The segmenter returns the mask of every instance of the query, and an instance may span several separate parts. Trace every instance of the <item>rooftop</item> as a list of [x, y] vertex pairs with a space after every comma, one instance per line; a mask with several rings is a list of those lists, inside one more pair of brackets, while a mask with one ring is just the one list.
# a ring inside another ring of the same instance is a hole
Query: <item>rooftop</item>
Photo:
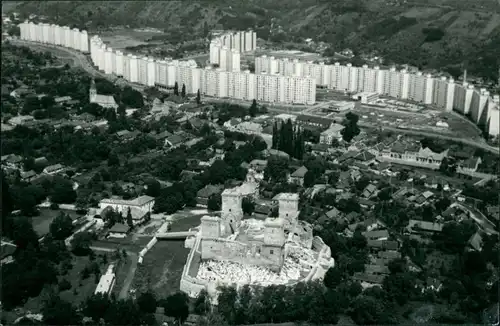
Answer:
[[289, 176], [294, 177], [303, 178], [308, 171], [308, 169], [304, 166], [302, 166], [296, 170]]
[[336, 134], [345, 128], [343, 125], [339, 124], [333, 123], [329, 128], [321, 133], [323, 135], [334, 135]]

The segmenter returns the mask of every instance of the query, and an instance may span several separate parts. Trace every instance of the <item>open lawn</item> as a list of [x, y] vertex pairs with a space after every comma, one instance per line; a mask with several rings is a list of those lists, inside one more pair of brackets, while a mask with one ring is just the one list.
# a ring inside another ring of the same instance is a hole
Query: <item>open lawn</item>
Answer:
[[132, 288], [137, 290], [137, 292], [142, 292], [152, 288], [158, 298], [163, 298], [179, 290], [182, 271], [189, 251], [189, 249], [184, 248], [184, 241], [159, 241], [144, 257], [143, 264], [138, 266], [132, 284]]
[[[163, 298], [179, 290], [180, 282], [182, 271], [188, 255], [189, 249], [184, 248], [184, 241], [169, 241], [160, 240], [156, 244], [144, 257], [143, 264], [138, 266], [132, 284], [132, 288], [140, 292], [152, 289], [159, 298]], [[186, 210], [174, 214], [173, 218], [175, 221], [172, 225], [171, 232], [186, 231], [191, 228], [200, 224], [200, 218], [205, 214], [196, 214], [197, 210]]]
[[61, 209], [53, 210], [49, 208], [40, 208], [39, 210], [40, 214], [31, 218], [33, 227], [36, 233], [41, 237], [45, 236], [49, 231], [50, 225], [53, 219], [59, 215], [62, 212], [69, 215], [73, 220], [81, 216], [74, 211]]
[[141, 30], [133, 29], [122, 29], [114, 31], [102, 33], [100, 36], [102, 41], [114, 49], [123, 49], [127, 47], [132, 47], [144, 44], [148, 44], [147, 40], [153, 36], [163, 34], [156, 31]]

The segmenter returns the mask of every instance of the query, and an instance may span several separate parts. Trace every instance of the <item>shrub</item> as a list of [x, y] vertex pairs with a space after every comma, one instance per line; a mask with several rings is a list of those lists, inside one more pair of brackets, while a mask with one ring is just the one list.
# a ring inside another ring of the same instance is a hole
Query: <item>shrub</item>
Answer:
[[71, 284], [68, 280], [64, 279], [63, 279], [59, 282], [58, 287], [60, 292], [65, 291], [71, 289]]

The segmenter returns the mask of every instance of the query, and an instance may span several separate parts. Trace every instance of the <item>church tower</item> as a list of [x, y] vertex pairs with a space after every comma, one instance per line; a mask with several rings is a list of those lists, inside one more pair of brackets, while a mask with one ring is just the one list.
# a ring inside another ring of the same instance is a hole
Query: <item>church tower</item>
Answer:
[[97, 95], [97, 91], [94, 78], [92, 79], [89, 91], [89, 101], [90, 103], [94, 103], [96, 101]]

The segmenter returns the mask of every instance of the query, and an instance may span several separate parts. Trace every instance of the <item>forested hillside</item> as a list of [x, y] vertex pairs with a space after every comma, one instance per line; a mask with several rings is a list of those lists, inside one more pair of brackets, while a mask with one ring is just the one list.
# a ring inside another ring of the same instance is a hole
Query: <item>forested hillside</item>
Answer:
[[398, 0], [285, 0], [278, 1], [264, 0], [233, 1], [221, 0], [209, 0], [200, 2], [190, 1], [72, 1], [24, 1], [14, 9], [25, 16], [34, 13], [45, 16], [60, 24], [76, 25], [94, 31], [112, 26], [125, 25], [132, 27], [156, 27], [178, 35], [195, 38], [204, 36], [207, 30], [215, 28], [236, 29], [254, 28], [260, 38], [278, 41], [299, 41], [308, 38], [329, 43], [334, 51], [346, 48], [365, 53], [376, 51], [391, 63], [407, 63], [423, 68], [444, 68], [455, 75], [459, 73], [464, 62], [468, 62], [468, 72], [497, 81], [500, 49], [500, 4], [495, 0], [480, 0], [471, 5], [465, 5], [459, 1], [439, 0], [435, 1], [421, 0], [406, 1]]

